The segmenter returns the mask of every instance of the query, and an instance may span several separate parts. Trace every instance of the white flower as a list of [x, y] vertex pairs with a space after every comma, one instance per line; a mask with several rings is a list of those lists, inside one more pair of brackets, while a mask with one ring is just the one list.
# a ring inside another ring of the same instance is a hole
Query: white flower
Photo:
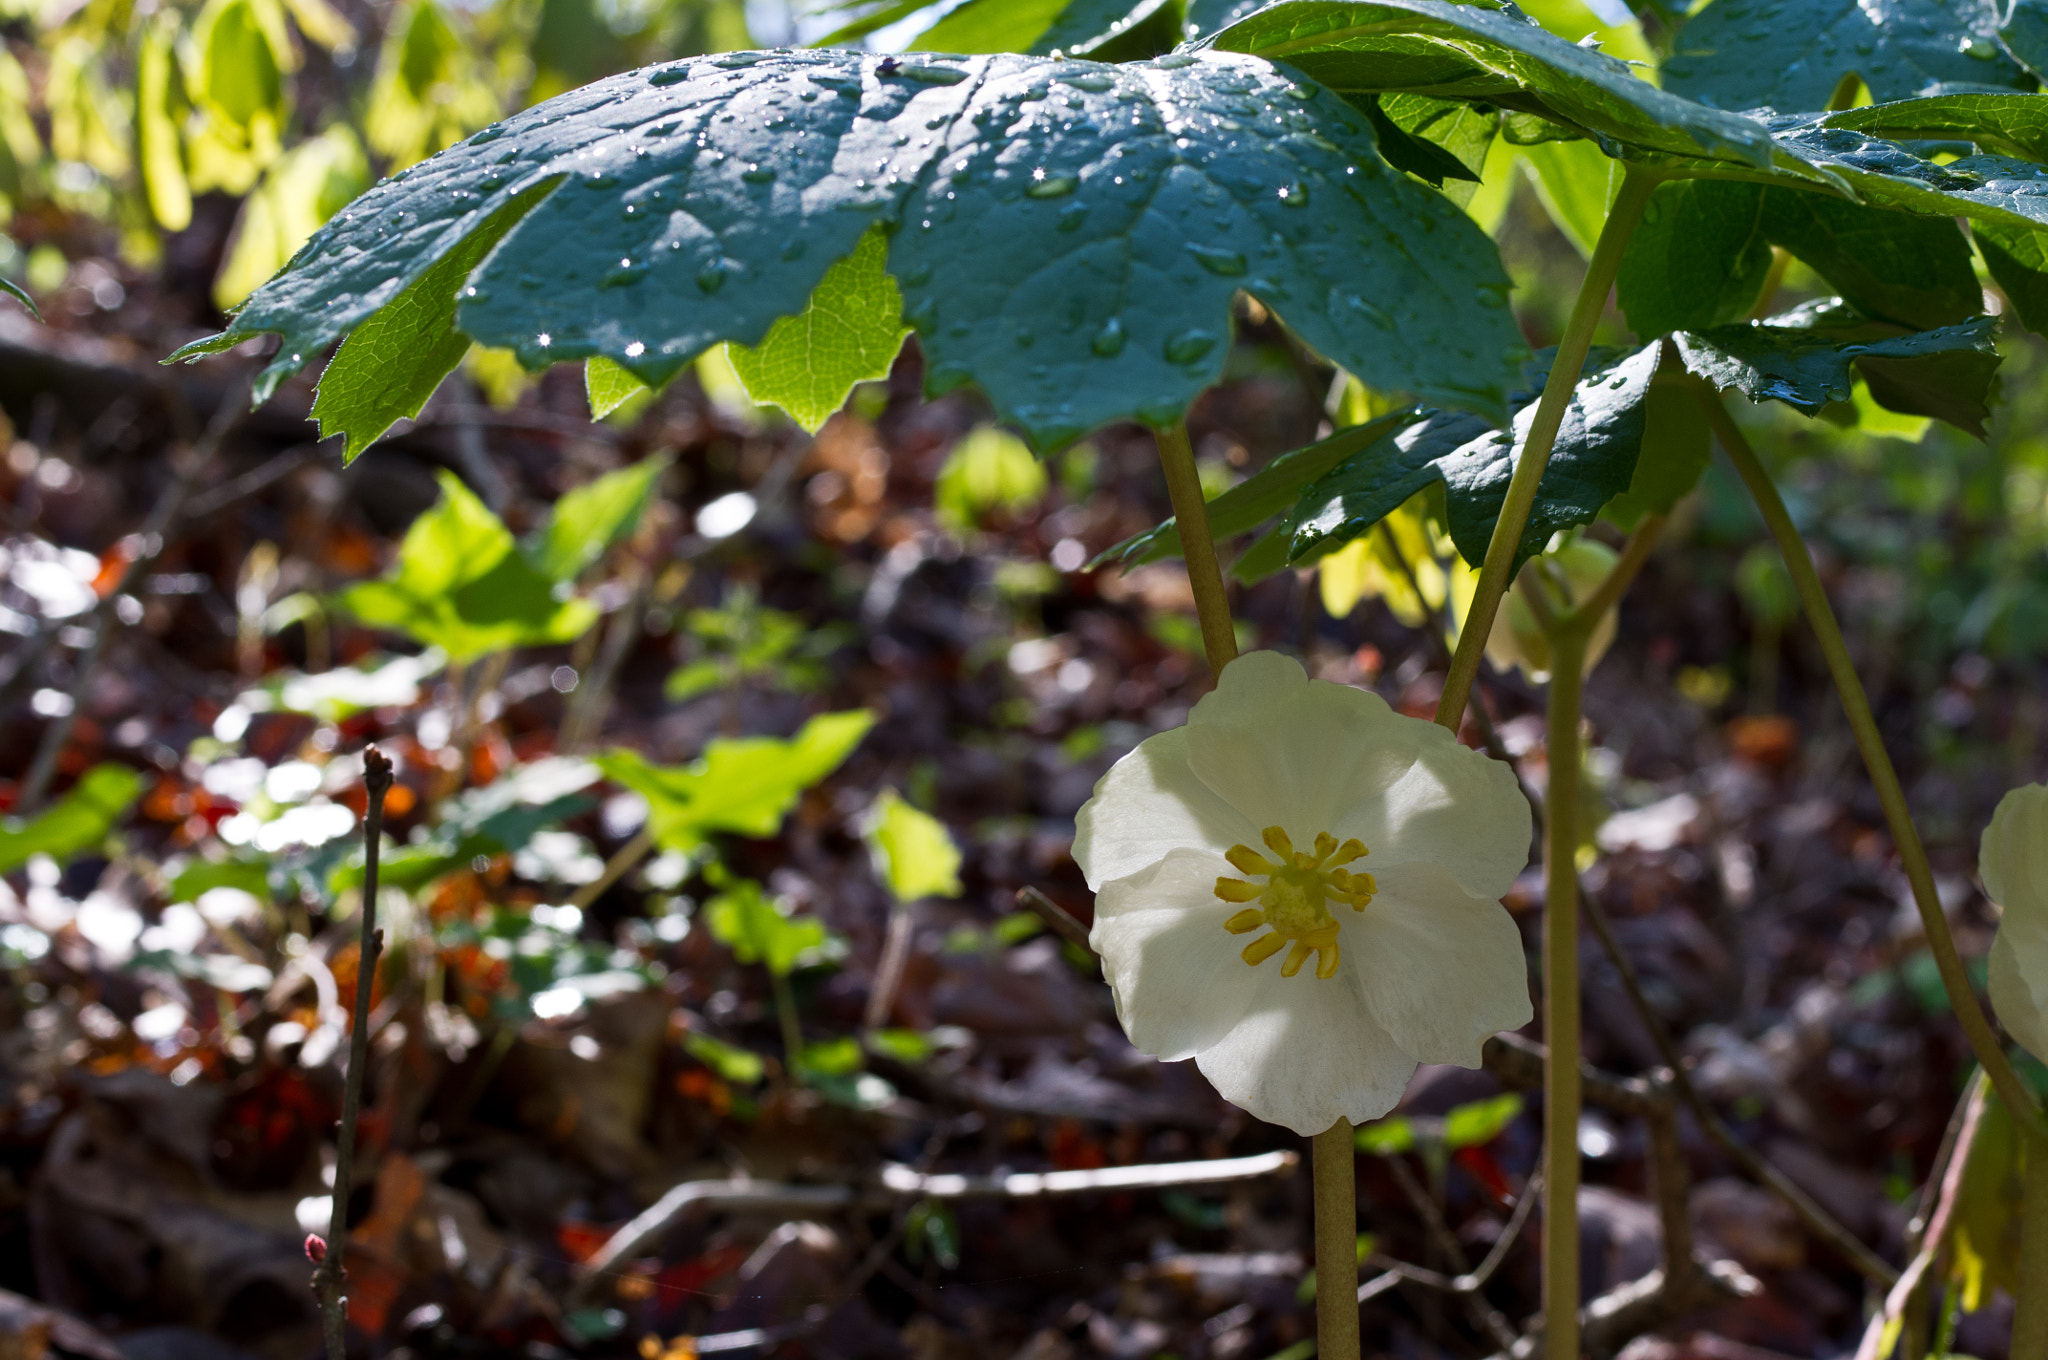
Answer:
[[1167, 1061], [1195, 1057], [1199, 1068], [1233, 1104], [1305, 1135], [1376, 1118], [1395, 1105], [1419, 1061], [1477, 1066], [1485, 1037], [1532, 1017], [1520, 933], [1498, 901], [1528, 860], [1531, 813], [1511, 771], [1430, 723], [1396, 714], [1373, 693], [1308, 678], [1295, 660], [1259, 651], [1233, 661], [1184, 726], [1150, 738], [1108, 771], [1079, 815], [1074, 854], [1097, 898], [1091, 944], [1101, 956], [1123, 1026], [1136, 1048]]
[[2003, 911], [1989, 957], [1989, 991], [1996, 1014], [2014, 1039], [2035, 1056], [2048, 1060], [2048, 786], [2030, 785], [2011, 790], [2001, 801], [1981, 839], [1979, 871], [1986, 892]]

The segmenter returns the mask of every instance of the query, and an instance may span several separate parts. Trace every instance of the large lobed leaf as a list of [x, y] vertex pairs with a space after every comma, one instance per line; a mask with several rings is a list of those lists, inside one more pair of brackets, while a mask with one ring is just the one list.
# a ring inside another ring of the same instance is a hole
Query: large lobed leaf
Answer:
[[[1002, 414], [1046, 448], [1119, 417], [1167, 423], [1223, 371], [1232, 295], [1242, 287], [1275, 308], [1319, 352], [1380, 386], [1499, 416], [1519, 341], [1494, 248], [1454, 206], [1385, 165], [1364, 116], [1336, 96], [1253, 57], [1215, 53], [1120, 65], [1020, 57], [887, 58], [827, 52], [729, 54], [617, 76], [528, 110], [374, 188], [316, 235], [286, 270], [255, 293], [225, 334], [180, 352], [189, 358], [267, 331], [284, 337], [262, 391], [403, 296], [479, 231], [490, 233], [535, 198], [460, 285], [459, 307], [444, 323], [471, 340], [513, 349], [528, 366], [601, 355], [656, 385], [718, 341], [759, 344], [775, 320], [802, 312], [823, 275], [877, 225], [889, 233], [887, 265], [924, 347], [933, 391], [979, 381]], [[418, 326], [388, 364], [416, 368], [434, 340]], [[423, 304], [450, 310], [438, 276]], [[404, 390], [432, 386], [415, 371]]]
[[1826, 109], [1845, 75], [1857, 75], [1878, 101], [1918, 96], [1945, 85], [1990, 85], [2025, 89], [2028, 75], [1999, 42], [1999, 6], [1992, 0], [1886, 0], [1882, 4], [1845, 0], [1717, 0], [1681, 26], [1661, 73], [1668, 90], [1720, 108], [1801, 111]]
[[1439, 0], [1284, 0], [1254, 11], [1205, 41], [1215, 49], [1250, 53], [1286, 63], [1332, 89], [1349, 92], [1405, 92], [1497, 102], [1646, 150], [1723, 159], [1760, 167], [1772, 161], [1770, 140], [1758, 122], [1678, 97], [1639, 78], [1625, 62], [1562, 39], [1524, 17], [1488, 4], [1457, 4]]
[[1992, 340], [1996, 319], [1980, 316], [1960, 324], [1904, 334], [1825, 304], [1765, 322], [1680, 333], [1674, 338], [1688, 369], [1722, 389], [1737, 389], [1753, 401], [1778, 400], [1810, 416], [1829, 403], [1851, 398], [1852, 366], [1861, 372], [1879, 404], [1901, 413], [1936, 417], [1982, 437], [1989, 412], [1989, 394], [2001, 358]]

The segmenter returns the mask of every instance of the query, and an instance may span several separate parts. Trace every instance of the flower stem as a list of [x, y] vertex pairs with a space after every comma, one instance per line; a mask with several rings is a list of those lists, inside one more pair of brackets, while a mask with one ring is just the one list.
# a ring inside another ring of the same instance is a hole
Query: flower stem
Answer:
[[325, 1251], [313, 1276], [328, 1360], [345, 1360], [345, 1260], [358, 1114], [368, 1054], [370, 1015], [376, 969], [382, 946], [382, 932], [375, 927], [384, 800], [394, 778], [393, 764], [373, 746], [364, 751], [366, 806], [364, 827], [365, 858], [355, 1007], [351, 1019], [350, 1054], [344, 1084], [328, 1236]]
[[1313, 1138], [1313, 1195], [1314, 1203], [1317, 1330], [1317, 1354], [1324, 1360], [1356, 1360], [1360, 1353], [1356, 1223], [1355, 1154], [1352, 1124], [1341, 1118], [1331, 1128]]
[[1578, 1360], [1580, 1279], [1577, 1199], [1580, 1177], [1578, 1128], [1581, 1106], [1577, 862], [1581, 764], [1579, 730], [1587, 631], [1597, 616], [1577, 611], [1549, 632], [1552, 672], [1548, 694], [1544, 823], [1543, 1014], [1548, 1055], [1545, 1072], [1544, 1213], [1542, 1227], [1544, 1343], [1547, 1360]]
[[1660, 176], [1630, 166], [1608, 214], [1568, 320], [1495, 525], [1465, 625], [1455, 651], [1436, 714], [1436, 722], [1457, 731], [1501, 600], [1513, 576], [1516, 555], [1545, 469], [1621, 261], [1623, 251]]
[[1977, 997], [1954, 942], [1933, 881], [1930, 866], [1901, 785], [1809, 551], [1776, 488], [1744, 434], [1714, 394], [1703, 385], [1696, 389], [1708, 422], [1750, 492], [1783, 557], [1823, 655], [1880, 802], [1919, 913], [1930, 952], [1971, 1049], [2022, 1130], [2036, 1141], [2048, 1136], [2038, 1106], [2012, 1066]]
[[1206, 511], [1206, 506], [1185, 421], [1178, 421], [1156, 432], [1156, 441], [1182, 546], [1189, 583], [1194, 594], [1205, 651], [1212, 674], [1219, 675], [1226, 664], [1237, 656], [1234, 627]]

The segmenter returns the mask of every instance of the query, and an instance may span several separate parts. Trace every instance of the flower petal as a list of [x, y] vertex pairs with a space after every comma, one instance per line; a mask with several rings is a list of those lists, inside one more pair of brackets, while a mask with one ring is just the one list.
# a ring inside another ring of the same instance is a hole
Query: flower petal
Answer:
[[1310, 843], [1319, 831], [1362, 840], [1372, 854], [1367, 871], [1416, 859], [1444, 864], [1472, 896], [1499, 898], [1529, 859], [1531, 814], [1510, 768], [1462, 745], [1441, 726], [1393, 712], [1377, 694], [1307, 677], [1298, 662], [1273, 652], [1253, 652], [1227, 665], [1215, 690], [1196, 705], [1187, 728], [1189, 766], [1205, 783], [1258, 827], [1279, 823], [1299, 845]]
[[1259, 988], [1259, 973], [1239, 956], [1245, 940], [1228, 932], [1224, 924], [1240, 907], [1214, 897], [1215, 879], [1234, 873], [1227, 861], [1212, 852], [1178, 849], [1147, 869], [1104, 885], [1098, 896], [1090, 944], [1102, 958], [1104, 975], [1112, 988], [1120, 1021], [1134, 1048], [1167, 1061], [1187, 1058], [1222, 1039], [1250, 1008]]
[[2013, 789], [2002, 798], [1980, 841], [1980, 875], [1988, 896], [2010, 916], [2015, 910], [2048, 920], [2048, 786], [2035, 784]]
[[2009, 1034], [2034, 1056], [2048, 1060], [2048, 922], [2008, 915], [1999, 927], [1989, 954], [1989, 991], [1995, 1013]]
[[1226, 1099], [1262, 1119], [1309, 1137], [1329, 1129], [1340, 1117], [1359, 1124], [1382, 1116], [1399, 1101], [1417, 1065], [1371, 1018], [1350, 974], [1323, 981], [1304, 974], [1288, 980], [1270, 963], [1255, 970], [1261, 982], [1252, 1009], [1219, 1043], [1197, 1055], [1197, 1066]]
[[1192, 772], [1189, 761], [1187, 728], [1178, 728], [1150, 737], [1109, 769], [1077, 816], [1073, 854], [1091, 889], [1100, 892], [1105, 884], [1155, 864], [1174, 848], [1194, 848], [1221, 854], [1237, 843], [1256, 843], [1260, 827], [1249, 821]]
[[1525, 1025], [1532, 1017], [1528, 972], [1520, 932], [1500, 903], [1468, 894], [1449, 870], [1436, 864], [1412, 862], [1376, 873], [1379, 892], [1360, 917], [1343, 912], [1342, 956], [1360, 983], [1368, 1010], [1402, 1049], [1421, 1062], [1481, 1066], [1480, 1047], [1489, 1035]]

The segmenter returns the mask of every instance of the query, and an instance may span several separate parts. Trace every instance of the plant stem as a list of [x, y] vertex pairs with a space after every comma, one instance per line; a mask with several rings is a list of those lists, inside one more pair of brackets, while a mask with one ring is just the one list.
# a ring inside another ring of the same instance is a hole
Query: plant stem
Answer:
[[1578, 1360], [1580, 1279], [1577, 1199], [1580, 1177], [1578, 1130], [1581, 1104], [1577, 865], [1580, 758], [1579, 727], [1587, 630], [1598, 615], [1576, 610], [1549, 633], [1552, 672], [1548, 692], [1544, 845], [1543, 992], [1544, 1036], [1548, 1051], [1545, 1071], [1542, 1253], [1545, 1355], [1551, 1360]]
[[1615, 277], [1625, 247], [1660, 176], [1630, 166], [1608, 214], [1557, 350], [1492, 534], [1470, 610], [1455, 651], [1435, 719], [1454, 732], [1458, 729], [1500, 601], [1513, 576], [1518, 549], [1545, 469]]
[[2015, 1357], [2048, 1356], [2048, 1139], [2030, 1134], [2021, 1138], [2025, 1166], [2021, 1210], [2021, 1235], [2017, 1267], [2016, 1313], [2008, 1352]]
[[628, 872], [640, 863], [656, 846], [652, 831], [644, 827], [608, 858], [599, 877], [579, 889], [571, 898], [568, 904], [580, 911], [587, 911], [598, 898]]
[[1712, 391], [1700, 386], [1697, 392], [1710, 425], [1749, 490], [1781, 552], [1821, 650], [1882, 807], [1917, 908], [1932, 957], [1971, 1049], [2022, 1130], [2036, 1140], [2048, 1137], [2039, 1108], [2011, 1064], [1977, 997], [1951, 934], [1910, 809], [1810, 553], [1775, 486], [1742, 431]]
[[1318, 1355], [1325, 1360], [1356, 1360], [1360, 1353], [1356, 1221], [1355, 1150], [1351, 1123], [1341, 1117], [1331, 1128], [1313, 1138], [1313, 1184]]
[[1187, 428], [1183, 420], [1156, 432], [1156, 441], [1181, 542], [1189, 582], [1195, 598], [1206, 656], [1213, 675], [1220, 675], [1223, 667], [1237, 656], [1235, 633]]
[[800, 1055], [803, 1047], [799, 1018], [793, 992], [787, 975], [772, 968], [770, 974], [773, 997], [785, 1052], [785, 1070], [792, 1081], [797, 1079]]
[[375, 927], [384, 800], [393, 780], [393, 764], [373, 746], [364, 751], [364, 778], [367, 800], [364, 828], [365, 858], [355, 1007], [351, 1019], [350, 1056], [344, 1084], [328, 1237], [324, 1254], [314, 1274], [313, 1286], [320, 1305], [327, 1360], [346, 1360], [344, 1283], [348, 1209], [351, 1196], [356, 1133], [364, 1074], [368, 1059], [369, 1024], [376, 968], [382, 947], [382, 932]]

